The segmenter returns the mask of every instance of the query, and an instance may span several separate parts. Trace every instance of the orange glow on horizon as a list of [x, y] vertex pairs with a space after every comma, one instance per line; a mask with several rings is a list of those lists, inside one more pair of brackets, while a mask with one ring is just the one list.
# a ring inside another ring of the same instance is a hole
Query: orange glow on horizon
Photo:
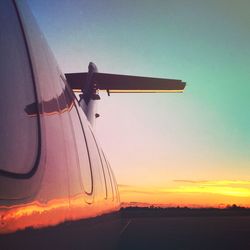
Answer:
[[236, 204], [241, 206], [250, 207], [250, 181], [243, 181], [239, 180], [233, 181], [229, 180], [207, 181], [178, 180], [174, 180], [171, 185], [169, 184], [165, 187], [142, 187], [126, 185], [119, 185], [120, 194], [122, 203], [143, 203], [156, 205], [169, 206], [211, 207], [225, 207], [230, 204]]

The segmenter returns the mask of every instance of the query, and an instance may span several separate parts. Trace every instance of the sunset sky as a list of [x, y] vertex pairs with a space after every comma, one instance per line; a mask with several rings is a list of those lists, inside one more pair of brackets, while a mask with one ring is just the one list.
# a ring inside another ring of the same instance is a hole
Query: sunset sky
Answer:
[[97, 121], [96, 130], [99, 140], [109, 159], [119, 184], [122, 202], [142, 202], [158, 204], [199, 206], [221, 206], [234, 203], [239, 205], [250, 206], [250, 34], [250, 2], [246, 0], [233, 1], [229, 0], [212, 0], [208, 1], [192, 0], [173, 0], [157, 1], [139, 0], [135, 1], [99, 0], [88, 1], [82, 0], [67, 1], [57, 0], [28, 0], [29, 5], [48, 41], [63, 72], [80, 72], [87, 71], [88, 62], [93, 61], [101, 72], [181, 79], [188, 83], [184, 94], [114, 94], [109, 97], [103, 93], [98, 109], [101, 116]]

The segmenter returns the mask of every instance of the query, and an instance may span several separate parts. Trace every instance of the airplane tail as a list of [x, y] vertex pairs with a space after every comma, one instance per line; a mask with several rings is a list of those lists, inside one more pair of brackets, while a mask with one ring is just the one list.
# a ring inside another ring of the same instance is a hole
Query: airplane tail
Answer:
[[[110, 93], [169, 93], [173, 92], [174, 93], [183, 92], [185, 87], [186, 83], [181, 81], [182, 80], [170, 79], [156, 78], [136, 76], [127, 75], [123, 75], [103, 73], [94, 72], [92, 75], [93, 90], [104, 90]], [[84, 93], [87, 82], [88, 73], [70, 73], [66, 75], [67, 81], [73, 90], [78, 92], [82, 90]]]
[[[123, 75], [103, 73], [99, 73], [95, 64], [91, 62], [89, 65], [89, 71], [85, 73], [69, 73], [65, 74], [68, 83], [72, 89], [76, 92], [81, 92], [81, 99], [80, 101], [84, 100], [85, 104], [91, 108], [93, 101], [101, 99], [100, 98], [97, 91], [107, 91], [108, 94], [113, 93], [179, 93], [183, 91], [187, 83], [180, 81], [182, 80], [170, 79], [156, 78], [136, 76], [127, 75]], [[88, 118], [94, 116], [93, 112], [89, 110], [87, 113]]]

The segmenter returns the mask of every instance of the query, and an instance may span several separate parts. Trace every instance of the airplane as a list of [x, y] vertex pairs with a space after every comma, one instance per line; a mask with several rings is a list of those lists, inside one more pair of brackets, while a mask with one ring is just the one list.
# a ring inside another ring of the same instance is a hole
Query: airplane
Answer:
[[[0, 1], [0, 21], [1, 25], [0, 34], [0, 111], [1, 115], [0, 130], [0, 243], [1, 249], [8, 249], [19, 248], [25, 234], [35, 248], [43, 248], [45, 243], [40, 238], [40, 243], [36, 242], [36, 235], [52, 228], [60, 232], [59, 236], [61, 243], [70, 233], [63, 235], [59, 228], [68, 226], [74, 231], [74, 225], [82, 225], [80, 231], [92, 236], [97, 241], [93, 234], [98, 230], [88, 230], [94, 225], [92, 221], [98, 220], [102, 225], [105, 216], [106, 229], [111, 227], [110, 218], [120, 212], [120, 200], [116, 180], [110, 164], [95, 135], [93, 128], [95, 121], [98, 116], [95, 109], [96, 103], [100, 98], [99, 91], [105, 91], [109, 94], [114, 93], [145, 93], [168, 92], [183, 92], [186, 83], [180, 80], [143, 77], [135, 76], [99, 73], [95, 64], [90, 62], [88, 72], [82, 73], [62, 73], [45, 39], [29, 9], [25, 1]], [[101, 234], [110, 232], [102, 227]], [[80, 237], [85, 236], [80, 233]]]

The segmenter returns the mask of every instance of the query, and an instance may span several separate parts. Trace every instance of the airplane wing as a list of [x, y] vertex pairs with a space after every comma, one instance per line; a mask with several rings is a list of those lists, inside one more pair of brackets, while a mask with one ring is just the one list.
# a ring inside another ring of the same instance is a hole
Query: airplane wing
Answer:
[[[92, 80], [95, 84], [95, 88], [101, 90], [105, 90], [109, 93], [156, 93], [183, 92], [185, 87], [186, 83], [181, 81], [182, 80], [170, 79], [157, 78], [123, 75], [111, 74], [95, 72], [92, 76]], [[69, 73], [65, 75], [67, 80], [69, 84], [74, 91], [81, 91], [86, 86], [87, 78], [88, 73]]]

